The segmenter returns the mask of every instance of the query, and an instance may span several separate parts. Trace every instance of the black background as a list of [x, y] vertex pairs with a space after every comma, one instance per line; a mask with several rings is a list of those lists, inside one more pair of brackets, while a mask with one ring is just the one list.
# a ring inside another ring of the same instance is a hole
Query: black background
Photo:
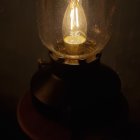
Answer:
[[[43, 47], [39, 39], [38, 34], [36, 23], [35, 8], [35, 0], [0, 0], [0, 127], [2, 131], [0, 131], [0, 135], [4, 133], [5, 140], [8, 135], [12, 138], [16, 138], [20, 133], [17, 126], [16, 119], [16, 113], [17, 105], [19, 100], [26, 92], [28, 90], [31, 77], [37, 69], [37, 59], [41, 57], [43, 58], [47, 58], [47, 49]], [[140, 0], [123, 0], [120, 2], [121, 6], [119, 12], [120, 17], [114, 30], [113, 37], [108, 47], [104, 49], [102, 58], [102, 62], [112, 67], [119, 75], [121, 79], [122, 83], [123, 92], [128, 101], [130, 110], [129, 117], [130, 121], [137, 130], [140, 122]]]

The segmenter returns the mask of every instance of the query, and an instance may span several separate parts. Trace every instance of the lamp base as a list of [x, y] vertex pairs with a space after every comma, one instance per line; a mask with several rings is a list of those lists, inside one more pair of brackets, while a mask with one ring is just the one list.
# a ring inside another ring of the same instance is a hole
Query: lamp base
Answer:
[[[29, 139], [36, 140], [92, 140], [94, 139], [99, 140], [103, 140], [108, 139], [106, 140], [111, 140], [115, 139], [116, 135], [113, 135], [111, 128], [106, 128], [98, 133], [86, 132], [86, 135], [81, 134], [78, 130], [74, 132], [67, 128], [62, 126], [60, 124], [50, 120], [45, 117], [39, 112], [36, 109], [32, 102], [32, 97], [30, 93], [28, 93], [24, 95], [24, 96], [20, 101], [18, 107], [17, 116], [19, 124], [22, 130], [29, 138]], [[119, 135], [119, 140], [124, 140], [124, 137], [123, 137]], [[119, 134], [119, 131], [116, 130], [116, 133]], [[121, 129], [123, 129], [122, 127]], [[118, 139], [118, 136], [117, 137]]]
[[121, 91], [121, 85], [120, 80], [117, 74], [110, 68], [102, 64], [97, 60], [92, 63], [88, 64], [83, 63], [79, 66], [75, 66], [63, 65], [56, 63], [42, 65], [38, 71], [33, 77], [31, 83], [31, 89], [30, 93], [25, 96], [19, 104], [18, 115], [19, 124], [26, 134], [34, 140], [43, 140], [47, 139], [54, 140], [77, 140], [87, 140], [94, 137], [98, 137], [98, 139], [102, 139], [104, 137], [108, 137], [116, 135], [119, 135], [124, 128], [127, 121], [127, 116], [128, 110], [127, 103]]
[[19, 103], [17, 112], [17, 116], [19, 124], [21, 128], [26, 135], [33, 140], [70, 140], [70, 131], [67, 129], [63, 127], [57, 123], [51, 121], [38, 112], [32, 103], [32, 97], [30, 93], [26, 93]]

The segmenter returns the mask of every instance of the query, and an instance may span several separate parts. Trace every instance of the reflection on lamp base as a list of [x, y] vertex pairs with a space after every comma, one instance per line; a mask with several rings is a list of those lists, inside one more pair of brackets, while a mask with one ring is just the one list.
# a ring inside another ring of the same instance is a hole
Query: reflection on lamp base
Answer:
[[119, 137], [127, 122], [127, 114], [128, 112], [127, 103], [124, 97], [121, 92], [121, 85], [120, 80], [117, 74], [111, 69], [105, 65], [101, 64], [99, 60], [97, 60], [89, 64], [84, 63], [79, 66], [72, 66], [63, 64], [59, 64], [54, 62], [50, 65], [44, 63], [33, 77], [31, 83], [31, 93], [26, 94], [19, 104], [18, 113], [18, 120], [20, 125], [23, 130], [31, 139], [36, 140], [90, 140], [94, 139], [101, 140], [104, 138], [113, 139], [112, 137]]

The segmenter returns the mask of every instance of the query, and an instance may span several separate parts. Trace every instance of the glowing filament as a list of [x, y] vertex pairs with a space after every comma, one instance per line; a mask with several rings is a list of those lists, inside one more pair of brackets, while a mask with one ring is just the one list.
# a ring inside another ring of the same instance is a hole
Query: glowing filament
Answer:
[[86, 41], [87, 25], [86, 17], [84, 11], [82, 7], [82, 5], [81, 5], [79, 0], [71, 0], [68, 6], [64, 16], [62, 30], [63, 32], [64, 42], [68, 44], [82, 44]]

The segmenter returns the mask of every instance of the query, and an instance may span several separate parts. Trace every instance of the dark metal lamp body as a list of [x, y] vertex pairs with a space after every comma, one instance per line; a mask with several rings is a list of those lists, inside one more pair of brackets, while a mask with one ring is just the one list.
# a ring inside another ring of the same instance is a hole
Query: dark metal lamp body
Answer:
[[33, 77], [31, 83], [31, 92], [34, 105], [38, 111], [44, 115], [49, 119], [54, 121], [65, 127], [70, 128], [73, 132], [82, 134], [82, 138], [86, 132], [97, 132], [110, 130], [113, 131], [113, 130], [117, 131], [122, 129], [127, 121], [127, 103], [121, 91], [121, 83], [119, 78], [117, 74], [112, 69], [105, 65], [100, 63], [100, 58], [90, 64], [84, 63], [75, 66], [62, 64], [55, 62], [50, 63], [52, 64], [40, 64], [40, 67], [38, 71]]
[[[39, 65], [39, 69], [32, 78], [30, 93], [23, 98], [19, 105], [18, 118], [20, 124], [26, 133], [35, 140], [60, 140], [85, 140], [88, 133], [103, 133], [105, 134], [115, 132], [119, 134], [124, 127], [127, 120], [127, 103], [121, 91], [121, 83], [118, 75], [111, 68], [100, 63], [100, 55], [98, 55], [107, 44], [111, 37], [111, 32], [113, 23], [119, 23], [112, 20], [117, 18], [116, 10], [117, 8], [117, 0], [73, 0], [61, 2], [57, 0], [39, 0], [37, 3], [37, 15], [40, 38], [44, 46], [49, 49], [51, 58], [53, 59], [51, 63], [42, 63]], [[70, 134], [69, 137], [64, 137], [64, 130], [68, 129]], [[53, 129], [56, 124], [63, 127], [63, 131], [59, 131], [59, 128]], [[61, 58], [62, 62], [56, 62], [60, 60]], [[57, 137], [60, 133], [60, 138]], [[44, 128], [43, 130], [38, 128]], [[48, 124], [51, 123], [51, 126]]]

